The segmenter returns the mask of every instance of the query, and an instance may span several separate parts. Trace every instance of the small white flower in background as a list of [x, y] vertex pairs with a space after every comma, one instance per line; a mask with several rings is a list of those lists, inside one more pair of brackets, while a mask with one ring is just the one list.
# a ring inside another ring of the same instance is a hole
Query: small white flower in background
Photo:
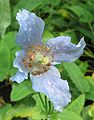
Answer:
[[24, 9], [21, 9], [17, 14], [16, 18], [18, 21], [20, 25], [20, 28], [18, 32], [16, 40], [18, 45], [20, 45], [22, 48], [23, 49], [16, 52], [16, 57], [14, 61], [14, 67], [16, 67], [19, 69], [18, 70], [17, 74], [10, 78], [13, 81], [17, 81], [15, 82], [19, 83], [23, 82], [26, 79], [28, 78], [28, 73], [30, 73], [30, 78], [32, 82], [32, 87], [36, 92], [40, 92], [45, 94], [50, 100], [54, 105], [54, 109], [61, 112], [66, 105], [71, 101], [71, 95], [69, 91], [69, 88], [68, 83], [66, 80], [62, 80], [60, 74], [58, 70], [54, 65], [57, 64], [59, 64], [64, 61], [65, 62], [71, 62], [79, 58], [83, 52], [83, 50], [85, 46], [84, 38], [83, 37], [77, 45], [71, 43], [71, 38], [67, 36], [61, 36], [54, 38], [48, 40], [47, 43], [43, 44], [42, 41], [42, 36], [44, 28], [45, 23], [44, 22], [41, 18], [37, 17], [34, 13], [30, 13], [30, 12]]

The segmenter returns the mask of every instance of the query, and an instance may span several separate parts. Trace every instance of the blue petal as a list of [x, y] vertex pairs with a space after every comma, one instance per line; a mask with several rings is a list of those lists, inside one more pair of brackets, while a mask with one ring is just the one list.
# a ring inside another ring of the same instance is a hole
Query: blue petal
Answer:
[[60, 63], [64, 61], [65, 62], [70, 62], [74, 61], [80, 57], [83, 52], [83, 50], [86, 45], [84, 41], [84, 39], [83, 37], [77, 45], [76, 45], [72, 43], [71, 42], [71, 38], [67, 36], [58, 36], [60, 37], [53, 38], [47, 41], [46, 45], [50, 47], [52, 52], [54, 56], [54, 60], [52, 60], [56, 63]]
[[29, 74], [25, 73], [19, 71], [16, 73], [17, 74], [13, 76], [9, 79], [13, 81], [13, 82], [16, 81], [18, 83], [20, 83], [24, 81], [26, 79], [28, 79], [28, 75]]
[[24, 67], [23, 63], [23, 59], [26, 55], [26, 52], [24, 50], [21, 50], [17, 51], [15, 55], [16, 55], [16, 57], [13, 63], [14, 67], [18, 68], [20, 72], [24, 72], [28, 73], [28, 70]]
[[20, 25], [20, 28], [17, 35], [17, 39], [16, 40], [19, 45], [25, 48], [31, 45], [36, 44], [40, 44], [42, 39], [42, 36], [44, 28], [45, 23], [44, 22], [41, 18], [37, 17], [34, 13], [30, 13], [30, 12], [24, 9], [20, 10], [17, 14], [16, 18], [18, 21]]
[[57, 69], [53, 66], [51, 66], [51, 67], [46, 73], [36, 76], [31, 75], [32, 85], [33, 89], [37, 92], [41, 92], [47, 95], [49, 99], [53, 102], [54, 106], [54, 109], [59, 111], [61, 112], [66, 105], [71, 101], [71, 95], [69, 91], [69, 89], [68, 82], [66, 80], [62, 80], [60, 77], [60, 75]]

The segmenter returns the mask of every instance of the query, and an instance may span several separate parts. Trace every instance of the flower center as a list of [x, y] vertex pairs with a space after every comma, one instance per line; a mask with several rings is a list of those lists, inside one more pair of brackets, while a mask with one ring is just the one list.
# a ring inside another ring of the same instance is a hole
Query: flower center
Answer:
[[23, 62], [26, 68], [34, 75], [39, 75], [47, 71], [49, 68], [51, 64], [51, 62], [53, 58], [53, 56], [50, 50], [51, 49], [46, 46], [42, 45], [37, 45], [39, 46], [30, 46], [32, 47], [27, 50], [27, 54], [25, 58], [24, 57]]

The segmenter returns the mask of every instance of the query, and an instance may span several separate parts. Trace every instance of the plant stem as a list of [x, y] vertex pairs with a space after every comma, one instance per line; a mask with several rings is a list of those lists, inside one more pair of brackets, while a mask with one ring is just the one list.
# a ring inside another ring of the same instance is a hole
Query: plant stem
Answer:
[[51, 114], [52, 114], [54, 110], [54, 106], [52, 106]]
[[48, 101], [49, 107], [49, 115], [51, 112], [51, 103], [52, 102]]
[[45, 96], [45, 106], [47, 112], [47, 96]]
[[42, 98], [40, 93], [38, 93], [40, 99], [42, 103], [45, 110], [46, 110], [46, 108]]

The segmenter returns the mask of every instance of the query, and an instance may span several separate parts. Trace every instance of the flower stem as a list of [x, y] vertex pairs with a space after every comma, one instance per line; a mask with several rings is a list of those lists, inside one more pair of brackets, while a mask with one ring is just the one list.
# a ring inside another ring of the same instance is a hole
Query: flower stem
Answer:
[[45, 96], [45, 103], [46, 113], [47, 111], [47, 96]]
[[52, 106], [51, 113], [52, 114], [54, 110], [54, 106]]
[[49, 107], [49, 115], [51, 111], [51, 101], [48, 101]]
[[43, 104], [44, 109], [46, 110], [46, 108], [42, 98], [40, 93], [38, 93], [40, 99], [42, 104]]

